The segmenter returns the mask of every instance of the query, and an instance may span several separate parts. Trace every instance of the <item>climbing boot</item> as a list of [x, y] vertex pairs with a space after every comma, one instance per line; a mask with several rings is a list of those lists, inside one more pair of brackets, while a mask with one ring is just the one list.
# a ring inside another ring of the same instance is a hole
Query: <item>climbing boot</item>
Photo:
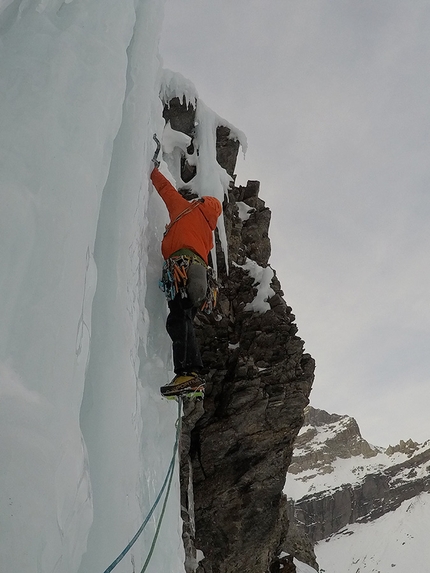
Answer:
[[169, 384], [161, 387], [160, 390], [161, 394], [166, 397], [185, 395], [192, 397], [203, 397], [205, 381], [195, 372], [191, 372], [189, 373], [182, 373], [175, 376]]

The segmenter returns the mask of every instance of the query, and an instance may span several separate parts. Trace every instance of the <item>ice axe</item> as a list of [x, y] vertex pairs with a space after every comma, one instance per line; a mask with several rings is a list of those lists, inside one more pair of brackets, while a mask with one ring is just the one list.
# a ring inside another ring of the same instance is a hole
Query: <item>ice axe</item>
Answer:
[[156, 143], [156, 149], [153, 156], [152, 161], [154, 164], [155, 168], [159, 169], [158, 168], [160, 165], [160, 160], [159, 162], [157, 158], [158, 156], [161, 148], [161, 144], [156, 134], [155, 135], [154, 133], [153, 138]]

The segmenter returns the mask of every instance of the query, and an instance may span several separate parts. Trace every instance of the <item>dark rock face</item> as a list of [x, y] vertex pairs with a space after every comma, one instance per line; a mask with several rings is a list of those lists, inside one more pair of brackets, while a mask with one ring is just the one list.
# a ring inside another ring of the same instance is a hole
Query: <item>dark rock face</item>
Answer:
[[[198, 314], [196, 324], [207, 380], [204, 404], [186, 403], [181, 456], [182, 503], [184, 510], [184, 540], [187, 552], [187, 571], [202, 573], [264, 573], [270, 570], [289, 570], [277, 558], [287, 531], [286, 502], [282, 492], [295, 438], [303, 422], [303, 410], [307, 404], [314, 376], [314, 359], [303, 351], [303, 342], [297, 335], [297, 328], [292, 310], [286, 303], [276, 274], [269, 268], [270, 242], [268, 235], [270, 212], [258, 195], [259, 183], [251, 180], [246, 187], [233, 187], [224, 206], [225, 225], [229, 248], [227, 268], [219, 243], [217, 247], [218, 272], [220, 287], [218, 312], [212, 315]], [[255, 298], [259, 286], [243, 265], [252, 261], [271, 274], [270, 289], [264, 312], [256, 312], [248, 306]], [[239, 144], [230, 135], [230, 129], [221, 126], [217, 131], [217, 159], [229, 173], [233, 175]], [[169, 118], [175, 130], [182, 122], [173, 118], [174, 111], [181, 113], [181, 107], [170, 105]], [[245, 203], [250, 212], [247, 221], [240, 218], [237, 202]], [[204, 552], [205, 557], [198, 565], [195, 559], [195, 547]]]
[[280, 558], [273, 563], [270, 568], [270, 573], [296, 573], [297, 570], [294, 564], [292, 555], [287, 555]]
[[227, 172], [231, 176], [233, 176], [236, 164], [237, 157], [239, 149], [239, 142], [229, 136], [231, 133], [229, 128], [224, 126], [218, 126], [216, 131], [217, 145], [216, 147], [217, 151], [217, 161]]
[[288, 530], [287, 537], [283, 546], [283, 550], [291, 556], [291, 558], [295, 557], [300, 561], [307, 564], [312, 567], [317, 571], [319, 570], [319, 566], [317, 562], [313, 544], [303, 529], [298, 527], [296, 522], [295, 522], [293, 509], [289, 503], [288, 512], [289, 527]]
[[[254, 281], [241, 266], [250, 258], [266, 268], [270, 252], [268, 233], [270, 213], [257, 194], [258, 187], [253, 181], [247, 188], [233, 188], [224, 214], [229, 221], [228, 228], [230, 274], [221, 269], [220, 320], [204, 316], [199, 317], [198, 332], [208, 377], [207, 392], [204, 404], [205, 412], [192, 432], [190, 455], [192, 459], [196, 523], [196, 544], [206, 555], [198, 570], [203, 573], [230, 573], [236, 571], [265, 572], [273, 561], [286, 534], [287, 523], [282, 492], [295, 438], [303, 422], [303, 410], [307, 403], [313, 379], [314, 360], [303, 352], [303, 341], [296, 336], [297, 330], [291, 310], [284, 301], [278, 280], [274, 273], [271, 284], [273, 294], [268, 302], [268, 310], [262, 314], [245, 309], [255, 296]], [[238, 217], [237, 200], [245, 201], [254, 211], [245, 223]], [[220, 252], [217, 260], [223, 260]]]
[[167, 124], [170, 122], [172, 129], [182, 132], [191, 137], [194, 137], [195, 123], [195, 107], [189, 103], [188, 104], [176, 97], [164, 105], [163, 116]]

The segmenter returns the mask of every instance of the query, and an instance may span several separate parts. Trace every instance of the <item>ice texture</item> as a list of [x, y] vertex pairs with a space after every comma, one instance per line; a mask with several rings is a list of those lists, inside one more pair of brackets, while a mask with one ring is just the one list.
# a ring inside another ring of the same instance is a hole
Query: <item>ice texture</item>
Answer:
[[[161, 257], [159, 248], [165, 216], [148, 181], [153, 147], [152, 133], [162, 130], [158, 41], [164, 2], [155, 0], [83, 0], [79, 2], [40, 1], [0, 2], [1, 57], [0, 62], [0, 185], [2, 205], [0, 212], [0, 400], [0, 492], [0, 570], [24, 573], [102, 573], [137, 531], [160, 488], [170, 461], [175, 433], [176, 406], [160, 398], [158, 388], [169, 379], [170, 347], [164, 328], [165, 302], [157, 287]], [[160, 539], [148, 571], [184, 571], [177, 472]], [[115, 572], [123, 573], [142, 566], [155, 530], [157, 511], [141, 538]]]
[[254, 285], [257, 289], [257, 293], [253, 300], [245, 306], [245, 311], [251, 311], [262, 314], [271, 309], [270, 304], [268, 301], [275, 293], [270, 285], [274, 276], [273, 270], [270, 266], [262, 267], [252, 260], [247, 258], [244, 265], [234, 265], [239, 266], [249, 273], [249, 274], [254, 280]]
[[[164, 126], [162, 98], [180, 97], [197, 105], [195, 145], [200, 152], [186, 158], [197, 167], [197, 178], [191, 185], [198, 194], [224, 198], [232, 178], [216, 162], [215, 139], [217, 125], [230, 126], [232, 135], [246, 149], [246, 137], [204, 105], [191, 82], [162, 68], [158, 48], [164, 0], [0, 0], [0, 185], [2, 204], [0, 212], [0, 461], [0, 571], [27, 573], [103, 573], [135, 535], [160, 491], [170, 463], [175, 438], [176, 404], [161, 398], [158, 388], [172, 378], [171, 345], [165, 329], [167, 305], [158, 283], [162, 261], [160, 247], [168, 212], [150, 182], [155, 132], [163, 142], [161, 169], [175, 185], [181, 184], [176, 163], [187, 150], [188, 137]], [[158, 543], [146, 572], [184, 572], [178, 466]], [[141, 570], [153, 539], [160, 513], [159, 506], [133, 548], [113, 571], [120, 573]], [[218, 228], [226, 255], [227, 247], [222, 217]]]

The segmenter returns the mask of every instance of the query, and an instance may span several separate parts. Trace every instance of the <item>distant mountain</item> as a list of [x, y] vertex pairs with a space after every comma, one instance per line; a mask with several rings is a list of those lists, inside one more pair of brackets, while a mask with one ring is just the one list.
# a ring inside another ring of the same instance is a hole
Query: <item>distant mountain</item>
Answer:
[[[421, 445], [408, 439], [385, 449], [371, 445], [362, 437], [357, 422], [351, 417], [334, 414], [308, 407], [305, 413], [305, 423], [296, 441], [295, 450], [287, 479], [286, 492], [289, 498], [289, 512], [295, 534], [295, 546], [288, 551], [302, 560], [315, 565], [297, 539], [300, 534], [306, 536], [315, 549], [321, 570], [339, 573], [385, 572], [404, 562], [412, 563], [418, 550], [417, 544], [421, 537], [407, 531], [428, 531], [423, 516], [430, 515], [430, 440]], [[396, 569], [401, 572], [428, 573], [430, 560], [430, 555], [423, 568]], [[393, 538], [394, 529], [400, 534]], [[379, 541], [373, 541], [376, 534]]]

